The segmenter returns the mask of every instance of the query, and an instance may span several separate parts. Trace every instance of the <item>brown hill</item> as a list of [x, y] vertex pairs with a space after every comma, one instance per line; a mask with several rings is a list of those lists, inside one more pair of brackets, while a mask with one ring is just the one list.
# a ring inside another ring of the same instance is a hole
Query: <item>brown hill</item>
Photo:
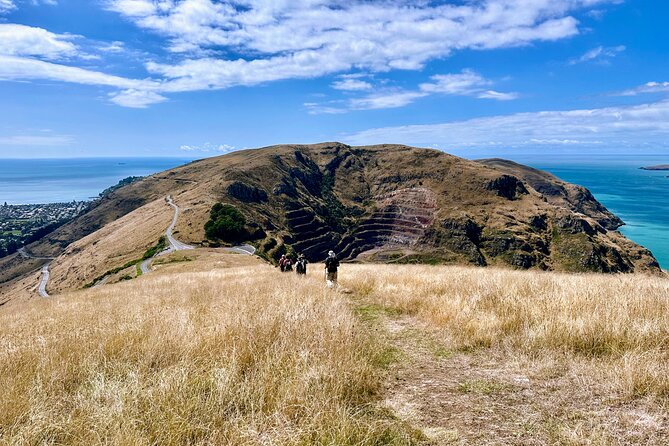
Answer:
[[[28, 248], [34, 255], [59, 256], [52, 264], [52, 290], [58, 291], [80, 287], [106, 271], [138, 256], [154, 243], [171, 219], [172, 209], [163, 202], [168, 193], [183, 210], [174, 233], [182, 242], [207, 246], [203, 228], [213, 204], [220, 201], [238, 206], [254, 229], [265, 236], [254, 241], [261, 255], [274, 258], [287, 250], [303, 253], [312, 260], [320, 260], [332, 248], [345, 260], [409, 263], [462, 263], [569, 271], [626, 272], [660, 270], [652, 254], [615, 231], [623, 222], [596, 201], [587, 189], [564, 182], [547, 173], [504, 160], [469, 161], [434, 150], [392, 145], [353, 147], [336, 142], [311, 145], [284, 145], [244, 151], [198, 161], [144, 179], [110, 193], [93, 209]], [[0, 262], [0, 283], [26, 273], [25, 259], [12, 255]]]

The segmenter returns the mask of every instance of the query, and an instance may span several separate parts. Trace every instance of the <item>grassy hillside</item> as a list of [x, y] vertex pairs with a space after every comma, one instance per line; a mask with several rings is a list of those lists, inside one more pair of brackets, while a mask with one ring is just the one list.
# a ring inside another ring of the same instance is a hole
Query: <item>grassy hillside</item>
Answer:
[[[336, 142], [311, 145], [283, 145], [236, 152], [202, 160], [144, 178], [107, 194], [93, 209], [28, 247], [35, 256], [58, 257], [52, 264], [53, 278], [49, 286], [55, 293], [80, 288], [106, 272], [141, 256], [156, 241], [174, 212], [163, 200], [169, 194], [182, 210], [175, 231], [179, 240], [193, 245], [211, 246], [203, 231], [213, 205], [220, 202], [237, 207], [249, 223], [249, 239], [266, 258], [276, 258], [286, 251], [302, 252], [312, 261], [322, 260], [329, 249], [334, 249], [342, 259], [378, 263], [467, 264], [575, 272], [659, 272], [659, 266], [649, 251], [631, 242], [616, 230], [622, 222], [582, 187], [563, 182], [550, 174], [503, 160], [470, 161], [435, 150], [393, 145], [353, 147]], [[37, 266], [35, 261], [16, 255], [0, 259], [0, 285], [25, 276]]]
[[445, 266], [391, 265], [344, 265], [339, 279], [350, 294], [325, 290], [319, 265], [311, 265], [307, 279], [283, 274], [252, 257], [196, 251], [167, 258], [155, 273], [128, 282], [0, 308], [0, 444], [266, 444], [289, 445], [324, 444], [400, 445], [413, 444], [660, 444], [668, 433], [669, 410], [669, 281], [661, 277], [578, 275]]
[[374, 404], [382, 388], [383, 344], [360, 326], [343, 296], [325, 290], [318, 281], [278, 275], [271, 266], [257, 264], [213, 271], [158, 274], [122, 284], [62, 296], [25, 307], [13, 307], [0, 314], [0, 444], [239, 444], [411, 444], [417, 435]]

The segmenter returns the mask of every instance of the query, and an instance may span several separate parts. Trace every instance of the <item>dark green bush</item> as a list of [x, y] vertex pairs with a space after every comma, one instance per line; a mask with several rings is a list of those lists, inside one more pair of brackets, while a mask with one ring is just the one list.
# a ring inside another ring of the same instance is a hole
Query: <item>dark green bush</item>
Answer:
[[227, 204], [217, 203], [212, 208], [210, 212], [210, 220], [205, 223], [205, 233], [208, 239], [234, 241], [244, 239], [247, 234], [245, 229], [246, 219], [242, 213], [238, 209], [231, 205]]

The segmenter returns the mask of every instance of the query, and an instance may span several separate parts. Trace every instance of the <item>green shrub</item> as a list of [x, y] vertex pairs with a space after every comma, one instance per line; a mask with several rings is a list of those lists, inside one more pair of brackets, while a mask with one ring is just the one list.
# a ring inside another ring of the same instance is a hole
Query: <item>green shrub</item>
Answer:
[[157, 244], [151, 247], [146, 251], [142, 257], [142, 261], [153, 257], [165, 249], [167, 245], [167, 239], [165, 236], [161, 236]]
[[205, 233], [208, 239], [217, 239], [229, 241], [237, 241], [245, 238], [246, 234], [246, 219], [242, 213], [235, 207], [228, 204], [216, 203], [212, 208], [210, 212], [210, 219], [205, 225]]

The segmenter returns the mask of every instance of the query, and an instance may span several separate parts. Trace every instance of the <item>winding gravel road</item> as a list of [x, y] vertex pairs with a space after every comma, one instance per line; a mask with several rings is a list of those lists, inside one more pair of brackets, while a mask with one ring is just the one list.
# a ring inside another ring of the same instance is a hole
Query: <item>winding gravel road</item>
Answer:
[[254, 255], [256, 251], [256, 248], [250, 245], [244, 244], [246, 245], [241, 245], [233, 247], [227, 248], [225, 248], [225, 251], [234, 252], [242, 254], [250, 255]]
[[55, 258], [51, 257], [46, 257], [34, 256], [26, 251], [25, 247], [23, 247], [18, 250], [18, 252], [22, 258], [27, 259], [48, 260], [48, 262], [42, 266], [41, 273], [42, 274], [38, 289], [38, 292], [41, 297], [46, 298], [50, 297], [46, 289], [50, 275], [49, 270], [49, 266], [51, 262]]
[[50, 261], [43, 266], [41, 271], [42, 275], [38, 289], [38, 292], [41, 297], [46, 298], [50, 297], [47, 291], [46, 292], [46, 287], [48, 283], [49, 277], [50, 276], [49, 269]]
[[151, 272], [151, 262], [158, 256], [166, 255], [175, 251], [196, 249], [193, 246], [186, 244], [175, 239], [173, 233], [175, 227], [180, 213], [180, 208], [174, 202], [170, 194], [166, 198], [167, 203], [174, 208], [174, 214], [173, 219], [170, 225], [166, 230], [165, 235], [170, 245], [164, 250], [150, 258], [145, 260], [139, 265], [143, 275]]
[[[169, 243], [167, 248], [152, 257], [141, 262], [140, 267], [142, 274], [149, 274], [151, 271], [151, 263], [156, 257], [166, 255], [176, 251], [189, 250], [195, 249], [195, 247], [181, 242], [174, 238], [173, 232], [176, 226], [180, 211], [179, 206], [174, 203], [171, 195], [166, 196], [166, 202], [174, 208], [174, 215], [171, 223], [167, 229], [165, 235]], [[53, 258], [47, 257], [36, 257], [29, 254], [24, 248], [20, 248], [18, 251], [23, 258], [30, 259], [50, 260], [42, 268], [42, 275], [38, 290], [40, 296], [47, 298], [49, 295], [46, 290], [49, 278], [49, 266]], [[225, 251], [248, 255], [254, 255], [256, 251], [255, 247], [246, 244], [229, 248], [225, 248]], [[93, 286], [98, 287], [107, 283], [109, 276], [106, 276]]]

